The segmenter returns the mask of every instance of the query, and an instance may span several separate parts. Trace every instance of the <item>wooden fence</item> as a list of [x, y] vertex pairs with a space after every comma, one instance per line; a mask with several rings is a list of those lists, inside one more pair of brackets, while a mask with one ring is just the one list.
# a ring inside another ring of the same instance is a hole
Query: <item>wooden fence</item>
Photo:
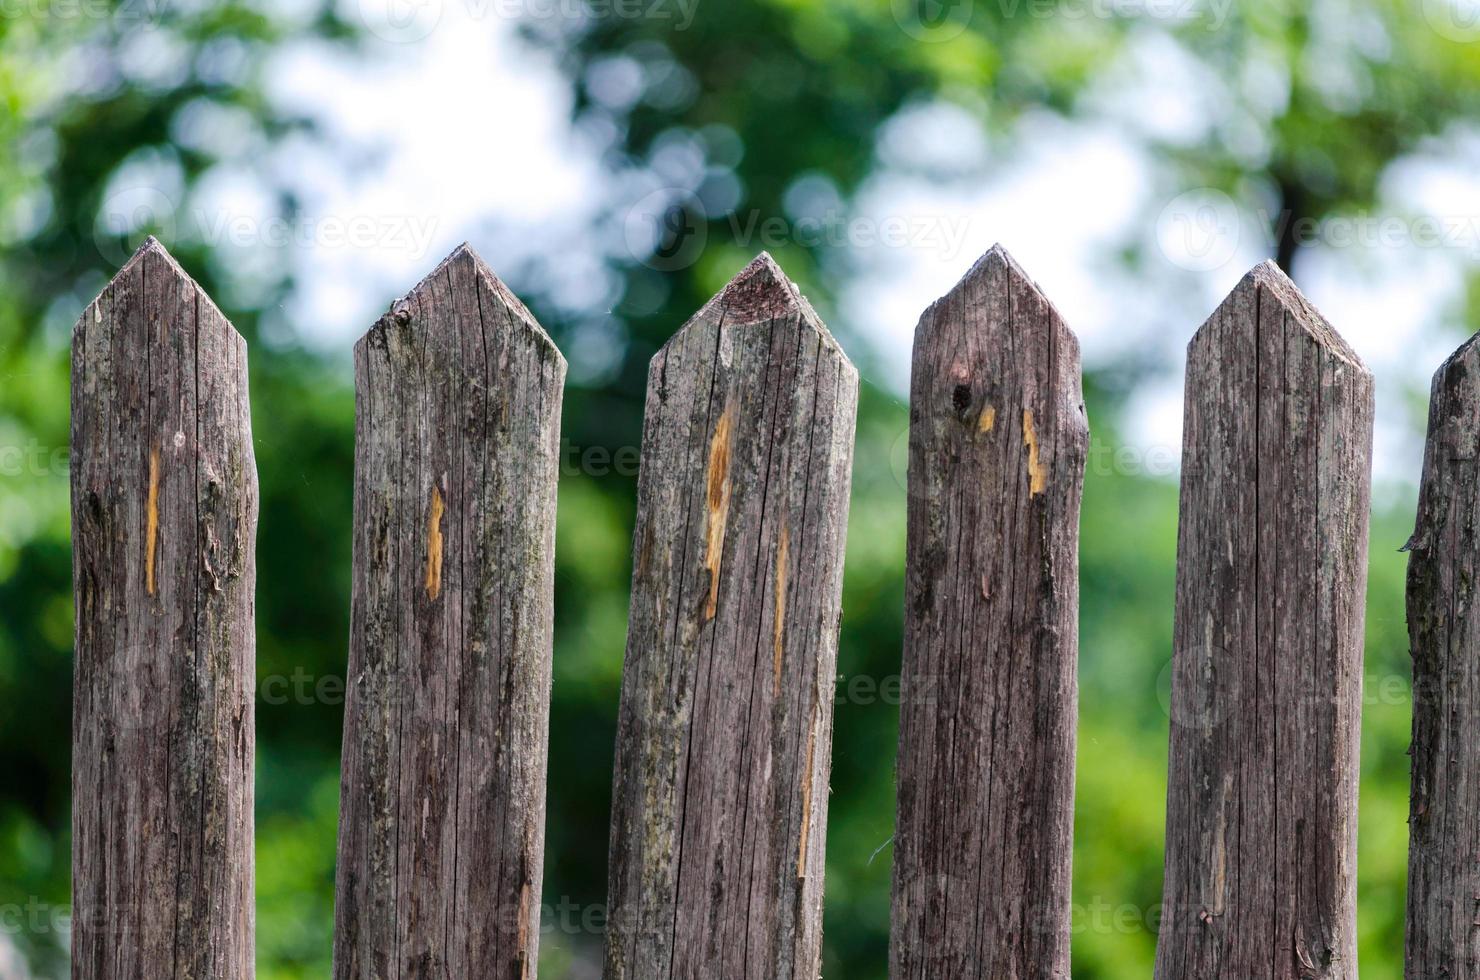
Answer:
[[[763, 254], [680, 329], [651, 362], [647, 394], [611, 828], [607, 980], [811, 980], [819, 975], [833, 697], [858, 374], [795, 285]], [[465, 245], [391, 308], [358, 344], [354, 557], [334, 949], [334, 977], [534, 977], [537, 971], [552, 640], [555, 503], [564, 360], [526, 308]], [[1164, 889], [1157, 978], [1355, 978], [1355, 834], [1374, 385], [1361, 361], [1276, 266], [1251, 270], [1188, 346]], [[72, 508], [76, 604], [73, 977], [84, 980], [253, 976], [254, 560], [257, 502], [243, 340], [159, 243], [149, 240], [83, 314], [74, 334]], [[919, 321], [912, 374], [904, 658], [890, 974], [896, 980], [1068, 978], [1077, 686], [1078, 524], [1088, 437], [1076, 338], [1028, 276], [997, 246]], [[1480, 356], [1469, 342], [1436, 375], [1408, 589], [1415, 695], [1407, 965], [1409, 978], [1476, 977], [1480, 877], [1480, 614], [1472, 600], [1480, 550]]]

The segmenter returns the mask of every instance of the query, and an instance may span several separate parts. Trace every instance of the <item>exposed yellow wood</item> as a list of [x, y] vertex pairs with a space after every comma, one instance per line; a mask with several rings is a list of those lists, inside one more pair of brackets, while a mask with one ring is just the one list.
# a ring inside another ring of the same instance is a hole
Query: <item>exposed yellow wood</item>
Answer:
[[809, 839], [812, 817], [812, 803], [816, 744], [818, 735], [817, 723], [818, 717], [818, 705], [814, 700], [809, 727], [808, 742], [803, 779], [803, 790], [797, 875], [799, 879], [806, 877], [806, 867]]
[[1040, 461], [1039, 444], [1032, 411], [1024, 408], [1023, 417], [1023, 439], [1028, 452], [1027, 464], [1030, 486], [1030, 496], [1038, 494], [1044, 490], [1047, 480], [1047, 470]]
[[716, 613], [725, 533], [731, 492], [730, 470], [732, 420], [731, 408], [727, 406], [720, 416], [711, 439], [707, 473], [707, 497], [708, 509], [705, 566], [709, 572], [709, 590], [705, 608], [704, 620], [712, 619]]
[[429, 513], [428, 542], [428, 552], [425, 582], [426, 591], [429, 599], [434, 601], [439, 597], [441, 589], [444, 546], [442, 522], [445, 511], [445, 504], [439, 487], [434, 486]]
[[156, 555], [158, 539], [159, 521], [160, 465], [159, 449], [155, 448], [151, 450], [147, 501], [145, 566], [146, 592], [151, 596], [156, 594]]

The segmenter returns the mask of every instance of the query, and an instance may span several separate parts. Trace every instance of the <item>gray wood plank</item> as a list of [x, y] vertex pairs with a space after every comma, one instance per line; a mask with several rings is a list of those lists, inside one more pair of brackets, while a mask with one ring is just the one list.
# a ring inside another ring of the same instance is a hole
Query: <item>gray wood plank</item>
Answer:
[[337, 979], [537, 976], [552, 645], [554, 531], [564, 359], [523, 305], [465, 244], [454, 252], [371, 328], [355, 348], [357, 405], [353, 591], [343, 764], [334, 966]]
[[1412, 980], [1480, 978], [1480, 774], [1480, 616], [1473, 599], [1480, 559], [1480, 350], [1472, 337], [1443, 364], [1433, 377], [1425, 458], [1415, 530], [1408, 547], [1407, 611], [1413, 666], [1414, 697], [1406, 954], [1406, 976]]
[[1088, 437], [1076, 338], [1037, 288], [1001, 246], [995, 246], [951, 291], [927, 310], [916, 329], [911, 390], [907, 580], [890, 976], [896, 980], [1068, 978], [1078, 638], [1078, 528]]
[[251, 436], [245, 344], [220, 312], [158, 242], [150, 238], [84, 312], [74, 331], [72, 357], [72, 515], [76, 620], [73, 737], [73, 889], [72, 976], [78, 980], [137, 980], [141, 977], [236, 980], [253, 976], [254, 624], [255, 547], [258, 495]]
[[633, 590], [616, 756], [610, 864], [610, 908], [605, 975], [610, 980], [708, 977], [812, 980], [819, 975], [824, 850], [842, 572], [858, 384], [856, 371], [803, 297], [764, 253], [686, 324], [653, 359], [649, 373], [634, 549]]
[[1355, 354], [1276, 266], [1265, 262], [1250, 272], [1193, 338], [1188, 353], [1172, 704], [1164, 904], [1155, 975], [1163, 980], [1199, 977], [1356, 978], [1355, 896], [1358, 761], [1373, 409], [1372, 378]]

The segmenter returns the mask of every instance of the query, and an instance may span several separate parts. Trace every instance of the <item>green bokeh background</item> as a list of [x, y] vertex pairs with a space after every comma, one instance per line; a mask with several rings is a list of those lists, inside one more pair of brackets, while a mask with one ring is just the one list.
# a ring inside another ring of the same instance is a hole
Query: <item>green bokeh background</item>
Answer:
[[[295, 138], [319, 142], [348, 169], [373, 165], [373, 155], [336, 142], [265, 95], [269, 57], [280, 45], [310, 41], [372, 65], [377, 53], [354, 8], [245, 3], [33, 2], [0, 9], [0, 379], [0, 743], [0, 940], [19, 947], [37, 977], [65, 976], [65, 932], [19, 909], [65, 910], [69, 900], [71, 610], [65, 450], [68, 428], [67, 347], [71, 322], [143, 233], [156, 230], [248, 339], [262, 506], [259, 540], [258, 676], [314, 685], [343, 675], [347, 632], [353, 399], [347, 350], [324, 351], [282, 312], [297, 283], [292, 254], [279, 254], [245, 288], [226, 256], [164, 212], [114, 235], [97, 218], [120, 168], [147, 159], [188, 189], [226, 162], [180, 130], [187, 106], [227, 106], [264, 146]], [[1392, 163], [1480, 119], [1480, 33], [1444, 28], [1444, 1], [1348, 0], [1337, 8], [1271, 0], [1184, 7], [1180, 18], [1084, 15], [1090, 4], [873, 0], [699, 0], [692, 25], [619, 17], [526, 24], [529, 43], [550, 49], [575, 87], [574, 121], [611, 123], [616, 141], [602, 163], [613, 174], [642, 170], [674, 135], [698, 140], [743, 190], [739, 209], [764, 218], [785, 215], [785, 193], [804, 175], [825, 175], [847, 200], [876, 167], [875, 134], [899, 110], [937, 100], [961, 106], [989, 133], [991, 163], [1006, 156], [1025, 115], [1092, 123], [1106, 111], [1095, 93], [1132, 44], [1154, 32], [1219, 78], [1260, 66], [1282, 79], [1284, 99], [1218, 102], [1204, 132], [1174, 141], [1138, 134], [1168, 198], [1184, 188], [1215, 187], [1241, 203], [1312, 220], [1370, 211]], [[1144, 453], [1119, 437], [1132, 394], [1173, 367], [1202, 315], [1197, 282], [1184, 275], [1187, 310], [1158, 349], [1091, 364], [1085, 383], [1094, 442], [1082, 509], [1081, 710], [1076, 818], [1074, 976], [1088, 980], [1150, 976], [1161, 882], [1177, 491], [1174, 477], [1141, 474], [1115, 452]], [[900, 668], [905, 496], [901, 480], [907, 410], [871, 344], [838, 314], [851, 260], [825, 244], [774, 249], [853, 357], [864, 377], [849, 535], [829, 827], [825, 975], [861, 980], [886, 976], [896, 710], [876, 689]], [[604, 890], [612, 750], [626, 620], [634, 478], [572, 463], [560, 482], [547, 862], [542, 975], [550, 980], [592, 976]], [[258, 974], [267, 980], [328, 976], [342, 707], [335, 696], [258, 700]], [[1401, 547], [1412, 525], [1413, 473], [1379, 485], [1372, 523], [1360, 825], [1360, 965], [1369, 978], [1401, 975], [1410, 708]], [[622, 355], [599, 382], [574, 382], [566, 393], [564, 432], [571, 454], [637, 446], [647, 360], [669, 335], [753, 255], [722, 216], [693, 215], [708, 226], [707, 244], [691, 265], [665, 272], [614, 251], [607, 261], [622, 285], [611, 311]], [[543, 260], [501, 272], [563, 345], [584, 325], [551, 295]], [[619, 111], [589, 98], [590, 68], [618, 57], [642, 66], [647, 94]], [[128, 53], [143, 32], [156, 32], [185, 53], [186, 71], [165, 79], [137, 77]], [[1103, 261], [1130, 282], [1176, 273], [1135, 233]], [[1426, 392], [1417, 386], [1379, 405], [1379, 416], [1420, 438]], [[1455, 344], [1477, 322], [1475, 279], [1430, 331]], [[254, 172], [289, 222], [311, 217], [265, 165]], [[1300, 281], [1302, 246], [1276, 230], [1276, 256]], [[1074, 222], [1044, 200], [1045, 221]], [[405, 270], [407, 287], [436, 261]]]

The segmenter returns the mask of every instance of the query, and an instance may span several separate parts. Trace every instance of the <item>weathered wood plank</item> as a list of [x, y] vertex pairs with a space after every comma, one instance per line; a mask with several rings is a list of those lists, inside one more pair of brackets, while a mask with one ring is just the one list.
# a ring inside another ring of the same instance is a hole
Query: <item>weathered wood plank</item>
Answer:
[[1188, 354], [1172, 705], [1164, 905], [1155, 976], [1167, 980], [1218, 976], [1248, 978], [1356, 978], [1355, 895], [1358, 762], [1373, 407], [1373, 379], [1354, 353], [1276, 266], [1265, 262], [1250, 272], [1193, 338]]
[[246, 345], [215, 306], [156, 240], [148, 240], [84, 312], [72, 336], [72, 514], [76, 621], [73, 736], [73, 891], [72, 975], [79, 980], [137, 980], [141, 977], [240, 980], [253, 976], [254, 631], [255, 544], [258, 498], [250, 425]]
[[552, 648], [554, 533], [564, 359], [525, 307], [467, 246], [462, 246], [378, 321], [355, 348], [357, 402], [353, 588], [338, 869], [334, 976], [340, 980], [403, 977], [535, 977], [537, 969]]
[[1407, 610], [1413, 666], [1414, 698], [1406, 955], [1406, 976], [1412, 980], [1480, 978], [1480, 770], [1480, 612], [1473, 600], [1480, 560], [1480, 348], [1472, 337], [1434, 374], [1424, 464], [1415, 531], [1409, 543]]
[[855, 370], [808, 304], [767, 255], [761, 255], [671, 339], [650, 364], [634, 544], [633, 590], [616, 757], [606, 967], [607, 980], [658, 980], [695, 977], [812, 980], [819, 975], [824, 848], [842, 570], [858, 384]]
[[1077, 674], [1078, 528], [1088, 436], [1076, 338], [1033, 283], [1000, 245], [993, 247], [947, 296], [927, 309], [916, 330], [911, 391], [907, 583], [890, 976], [896, 980], [1068, 978]]

